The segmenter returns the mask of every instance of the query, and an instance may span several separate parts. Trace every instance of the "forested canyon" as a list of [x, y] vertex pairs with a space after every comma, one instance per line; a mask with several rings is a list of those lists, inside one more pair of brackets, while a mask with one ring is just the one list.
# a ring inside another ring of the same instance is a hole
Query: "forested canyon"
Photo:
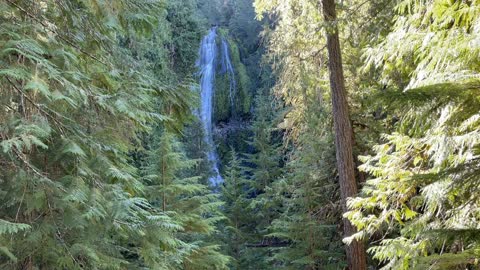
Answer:
[[295, 270], [480, 270], [480, 2], [476, 0], [63, 0], [0, 0], [0, 269], [11, 270], [248, 270], [290, 269]]

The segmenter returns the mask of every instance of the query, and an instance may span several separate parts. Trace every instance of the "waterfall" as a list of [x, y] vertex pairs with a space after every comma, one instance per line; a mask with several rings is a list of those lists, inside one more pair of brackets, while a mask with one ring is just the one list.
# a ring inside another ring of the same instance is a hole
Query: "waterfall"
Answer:
[[225, 38], [222, 38], [221, 44], [222, 48], [222, 73], [226, 73], [229, 81], [229, 93], [230, 105], [232, 109], [233, 110], [235, 102], [236, 90], [236, 82], [234, 76], [235, 73], [234, 70], [231, 60], [228, 43]]
[[205, 139], [210, 148], [208, 152], [208, 159], [212, 164], [212, 169], [215, 175], [209, 179], [213, 186], [217, 186], [224, 181], [219, 172], [218, 163], [218, 157], [214, 146], [212, 130], [213, 128], [212, 122], [213, 110], [213, 101], [215, 77], [217, 49], [216, 42], [216, 27], [214, 27], [210, 30], [209, 34], [204, 37], [201, 43], [199, 54], [199, 59], [197, 64], [200, 70], [201, 103], [200, 112], [200, 118], [203, 124], [205, 135]]
[[[208, 159], [211, 163], [214, 176], [209, 179], [212, 185], [216, 186], [224, 181], [219, 172], [219, 160], [215, 148], [212, 131], [213, 127], [212, 121], [213, 111], [213, 102], [215, 87], [215, 79], [217, 63], [217, 45], [216, 41], [217, 37], [217, 27], [213, 27], [207, 35], [202, 40], [199, 51], [199, 59], [197, 63], [200, 75], [201, 100], [201, 104], [199, 116], [204, 128], [205, 140], [211, 149], [208, 152]], [[226, 39], [222, 38], [220, 46], [221, 67], [220, 74], [226, 74], [229, 84], [229, 100], [231, 109], [234, 110], [236, 91], [236, 82], [234, 77], [235, 73], [231, 60], [229, 49], [229, 45]]]

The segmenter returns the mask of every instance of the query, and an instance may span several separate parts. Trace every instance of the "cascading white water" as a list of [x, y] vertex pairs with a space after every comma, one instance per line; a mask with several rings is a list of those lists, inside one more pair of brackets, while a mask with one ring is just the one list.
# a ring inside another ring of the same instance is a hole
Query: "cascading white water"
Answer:
[[229, 83], [229, 94], [230, 104], [232, 109], [234, 108], [236, 92], [236, 81], [234, 77], [235, 72], [232, 64], [227, 40], [224, 37], [221, 42], [222, 50], [222, 73], [226, 73], [228, 77]]
[[213, 186], [217, 186], [224, 181], [219, 172], [218, 163], [218, 158], [213, 141], [212, 127], [213, 106], [214, 84], [215, 80], [216, 62], [217, 51], [216, 40], [216, 27], [214, 27], [210, 30], [209, 34], [204, 37], [201, 43], [199, 54], [200, 54], [200, 58], [197, 64], [200, 70], [201, 101], [200, 116], [202, 122], [205, 130], [205, 139], [210, 147], [208, 154], [208, 159], [212, 164], [215, 175], [209, 179]]

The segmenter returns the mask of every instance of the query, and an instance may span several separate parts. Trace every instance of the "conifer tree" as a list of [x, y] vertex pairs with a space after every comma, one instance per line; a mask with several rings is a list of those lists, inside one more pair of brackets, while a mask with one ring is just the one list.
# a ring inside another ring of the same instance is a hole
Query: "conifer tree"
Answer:
[[[183, 227], [170, 216], [155, 209], [144, 196], [150, 190], [140, 180], [138, 170], [130, 163], [128, 154], [141, 132], [148, 132], [151, 125], [158, 121], [173, 123], [183, 115], [190, 114], [191, 98], [190, 89], [163, 81], [166, 69], [154, 69], [169, 62], [162, 49], [169, 38], [161, 35], [152, 37], [153, 27], [160, 32], [168, 28], [164, 6], [154, 1], [116, 1], [114, 5], [101, 1], [18, 1], [9, 0], [0, 2], [0, 41], [1, 47], [0, 64], [0, 97], [0, 163], [2, 168], [0, 175], [0, 269], [135, 269], [156, 268], [160, 254], [154, 252], [161, 241], [164, 249], [175, 249], [179, 241], [173, 237]], [[163, 110], [156, 110], [157, 96], [161, 101]], [[165, 111], [176, 113], [166, 118]]]
[[251, 177], [253, 180], [253, 186], [257, 194], [264, 193], [267, 187], [281, 174], [280, 165], [280, 145], [279, 134], [276, 129], [277, 120], [273, 101], [269, 97], [261, 93], [257, 95], [255, 102], [255, 111], [254, 120], [252, 124], [252, 129], [253, 135], [250, 144], [254, 149], [253, 153], [247, 155], [248, 159], [246, 160], [254, 166], [251, 172]]
[[[480, 3], [476, 0], [371, 1], [297, 0], [41, 0], [1, 0], [0, 9], [0, 270], [115, 269], [122, 270], [297, 269], [480, 270], [479, 204], [480, 146]], [[213, 116], [223, 124], [214, 131], [221, 167], [225, 182], [219, 187], [210, 186], [211, 167], [201, 121], [194, 114], [198, 103], [198, 89], [193, 79], [201, 35], [214, 23], [220, 42]], [[368, 245], [367, 268], [361, 245]], [[356, 196], [356, 178], [362, 191]]]
[[[307, 120], [315, 115], [315, 106], [320, 107], [327, 111], [332, 112], [331, 106], [324, 101], [332, 96], [327, 94], [329, 70], [327, 64], [333, 62], [325, 60], [329, 58], [325, 49], [327, 42], [325, 32], [331, 35], [330, 27], [325, 27], [322, 32], [317, 29], [326, 25], [320, 1], [298, 0], [293, 0], [282, 3], [275, 1], [256, 1], [257, 14], [262, 15], [264, 11], [277, 21], [269, 35], [269, 47], [277, 76], [277, 83], [274, 89], [276, 94], [282, 98], [288, 110], [281, 125], [286, 131], [286, 142], [290, 143], [293, 155], [303, 152], [304, 142], [300, 143], [304, 130], [315, 130], [310, 127], [307, 129]], [[324, 201], [331, 194], [316, 194], [312, 200]], [[331, 129], [332, 127], [328, 121], [321, 121], [319, 128], [324, 129]], [[312, 267], [324, 258], [319, 257], [307, 262]], [[297, 207], [298, 214], [308, 212], [308, 205], [304, 205], [305, 208]], [[320, 219], [315, 221], [317, 225], [329, 223]], [[321, 169], [319, 173], [329, 175], [330, 173]], [[354, 169], [353, 164], [349, 162], [352, 175]], [[342, 211], [332, 212], [340, 217]], [[351, 133], [345, 137], [352, 139]], [[343, 157], [338, 163], [344, 162]], [[353, 262], [349, 267], [355, 267]], [[343, 103], [344, 108], [349, 104]], [[361, 255], [354, 257], [361, 259]], [[293, 169], [292, 175], [296, 174]]]
[[245, 177], [244, 170], [242, 167], [240, 159], [235, 151], [231, 148], [230, 155], [231, 158], [225, 171], [224, 183], [221, 189], [221, 194], [222, 200], [225, 204], [223, 207], [223, 212], [228, 219], [223, 229], [224, 233], [225, 241], [229, 248], [229, 255], [234, 258], [232, 265], [232, 269], [243, 269], [248, 268], [249, 263], [255, 263], [249, 261], [247, 256], [244, 255], [246, 245], [250, 239], [252, 231], [252, 217], [248, 210], [250, 203], [248, 195], [251, 188], [249, 182]]
[[331, 125], [331, 120], [324, 108], [316, 110], [312, 108], [305, 117], [305, 123], [296, 142], [296, 147], [289, 157], [286, 164], [286, 172], [282, 178], [275, 181], [272, 188], [277, 198], [281, 200], [282, 207], [279, 215], [271, 224], [269, 236], [278, 238], [279, 247], [273, 247], [271, 259], [277, 266], [287, 269], [342, 269], [345, 265], [345, 258], [338, 225], [341, 221], [341, 208], [339, 198], [338, 185], [335, 178], [335, 151], [333, 147], [333, 135], [330, 130], [322, 127]]
[[215, 226], [218, 221], [222, 219], [219, 208], [221, 204], [218, 200], [218, 195], [211, 193], [207, 186], [200, 182], [200, 176], [192, 176], [187, 173], [192, 167], [197, 165], [198, 160], [191, 160], [186, 157], [178, 140], [168, 131], [162, 131], [151, 154], [145, 177], [148, 189], [147, 198], [155, 208], [170, 217], [183, 229], [175, 234], [176, 247], [171, 250], [161, 250], [166, 244], [160, 242], [157, 246], [159, 250], [153, 254], [163, 254], [155, 267], [165, 267], [170, 264], [169, 269], [181, 268], [190, 269], [208, 269], [212, 267], [216, 269], [225, 269], [229, 258], [220, 253], [217, 245], [210, 244], [206, 236], [210, 235], [216, 230]]
[[249, 210], [252, 216], [255, 228], [251, 239], [246, 251], [252, 257], [251, 261], [264, 261], [263, 265], [257, 263], [256, 268], [268, 269], [269, 264], [267, 263], [270, 250], [270, 245], [276, 245], [277, 239], [268, 236], [270, 223], [278, 216], [281, 201], [275, 196], [275, 192], [272, 188], [274, 183], [281, 177], [282, 171], [281, 132], [275, 127], [278, 123], [277, 113], [274, 108], [275, 104], [272, 99], [260, 91], [255, 99], [254, 120], [251, 125], [253, 134], [249, 146], [253, 149], [252, 153], [245, 154], [247, 167], [245, 172], [248, 174], [251, 190]]
[[[337, 22], [336, 8], [334, 0], [322, 0], [322, 6], [325, 22], [328, 24], [326, 32], [327, 38], [328, 62], [330, 77], [330, 87], [332, 95], [332, 110], [335, 133], [335, 139], [337, 163], [337, 167], [339, 178], [340, 191], [343, 202], [341, 202], [346, 212], [346, 199], [357, 194], [358, 190], [356, 181], [353, 154], [353, 130], [351, 124], [348, 102], [347, 101], [347, 91], [345, 85], [345, 79], [343, 69], [342, 52], [341, 52]], [[364, 246], [360, 240], [356, 239], [349, 243], [347, 250], [348, 269], [353, 270], [362, 270], [366, 269], [366, 260]], [[344, 232], [346, 237], [350, 236], [357, 230], [348, 220], [344, 218]]]
[[[395, 23], [392, 30], [383, 41], [369, 49], [367, 56], [367, 67], [379, 69], [387, 89], [375, 97], [382, 101], [389, 112], [398, 118], [394, 132], [385, 134], [374, 150], [373, 154], [363, 158], [364, 163], [361, 168], [372, 176], [362, 191], [362, 195], [349, 201], [351, 211], [346, 215], [360, 230], [355, 237], [360, 238], [370, 237], [379, 240], [369, 250], [385, 269], [478, 269], [478, 231], [478, 193], [474, 183], [478, 182], [477, 158], [478, 152], [478, 104], [477, 100], [478, 80], [471, 80], [479, 71], [469, 55], [478, 55], [478, 46], [467, 45], [477, 38], [479, 8], [477, 3], [438, 1], [414, 2], [403, 1], [397, 4]], [[443, 51], [445, 47], [451, 48], [451, 53]], [[404, 35], [402, 39], [398, 39], [398, 35]]]
[[[128, 59], [132, 56], [121, 48], [110, 54], [108, 48], [117, 48], [114, 27], [117, 31], [130, 29], [135, 36], [155, 21], [145, 11], [147, 7], [153, 12], [162, 8], [153, 3], [138, 1], [126, 11], [129, 1], [118, 2], [116, 15], [107, 6], [67, 1], [58, 1], [45, 3], [26, 1], [1, 1], [1, 38], [2, 48], [0, 77], [2, 106], [1, 157], [2, 168], [1, 179], [2, 229], [2, 246], [1, 269], [33, 269], [38, 267], [51, 269], [108, 268], [121, 268], [127, 264], [121, 247], [122, 238], [135, 237], [146, 228], [146, 219], [158, 217], [144, 209], [146, 202], [139, 195], [143, 187], [136, 178], [135, 169], [128, 164], [126, 154], [130, 139], [136, 137], [129, 126], [139, 130], [146, 130], [146, 123], [162, 117], [151, 110], [151, 92], [155, 92], [155, 86], [138, 73], [128, 72], [131, 65], [122, 66], [118, 56]], [[114, 21], [107, 23], [108, 16]], [[166, 217], [161, 223], [170, 221]], [[10, 234], [22, 230], [23, 233]]]

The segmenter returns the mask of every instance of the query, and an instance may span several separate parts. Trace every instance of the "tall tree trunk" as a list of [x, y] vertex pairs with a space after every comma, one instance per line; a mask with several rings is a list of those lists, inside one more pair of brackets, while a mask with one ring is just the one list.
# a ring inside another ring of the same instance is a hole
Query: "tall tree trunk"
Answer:
[[[336, 16], [335, 0], [321, 0], [325, 20], [328, 24], [327, 35], [327, 47], [329, 59], [330, 83], [332, 95], [333, 114], [334, 122], [337, 165], [342, 202], [343, 209], [346, 210], [346, 198], [357, 195], [357, 184], [355, 178], [355, 171], [353, 157], [353, 133], [349, 113], [342, 63], [341, 53]], [[366, 270], [366, 258], [364, 246], [362, 242], [354, 241], [346, 248], [346, 252], [348, 265], [348, 269], [353, 270]], [[355, 228], [348, 220], [343, 219], [345, 236], [349, 236], [356, 232]]]

